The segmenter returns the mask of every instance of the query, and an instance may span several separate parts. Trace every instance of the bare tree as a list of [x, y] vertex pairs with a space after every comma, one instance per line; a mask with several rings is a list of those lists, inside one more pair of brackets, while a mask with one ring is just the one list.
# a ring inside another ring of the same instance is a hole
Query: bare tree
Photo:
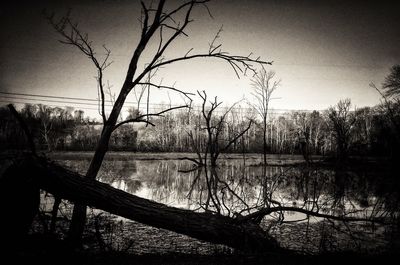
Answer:
[[[193, 10], [197, 7], [204, 7], [208, 10], [207, 4], [210, 0], [196, 0], [186, 1], [168, 10], [165, 5], [166, 0], [160, 0], [155, 8], [141, 1], [141, 14], [140, 23], [142, 29], [139, 42], [133, 52], [123, 84], [113, 106], [108, 116], [105, 111], [105, 100], [103, 78], [104, 71], [110, 66], [109, 60], [111, 52], [104, 44], [105, 56], [99, 60], [88, 35], [81, 32], [76, 24], [71, 21], [69, 14], [57, 20], [54, 15], [48, 15], [47, 19], [62, 38], [61, 43], [74, 46], [90, 59], [97, 69], [97, 81], [101, 102], [101, 114], [103, 121], [103, 129], [94, 154], [86, 174], [87, 178], [95, 180], [108, 148], [110, 137], [114, 130], [123, 124], [131, 122], [141, 122], [150, 123], [148, 119], [149, 113], [117, 123], [125, 101], [130, 92], [138, 86], [148, 85], [148, 96], [150, 92], [150, 87], [158, 88], [176, 92], [190, 98], [190, 94], [173, 87], [154, 83], [146, 77], [150, 76], [161, 67], [165, 67], [174, 63], [200, 58], [213, 58], [222, 60], [228, 63], [237, 75], [244, 74], [248, 71], [256, 72], [255, 65], [266, 65], [272, 62], [263, 61], [258, 58], [251, 58], [251, 54], [247, 56], [231, 55], [221, 49], [221, 44], [216, 43], [220, 30], [211, 43], [207, 52], [193, 54], [191, 49], [181, 56], [173, 58], [167, 58], [163, 55], [170, 48], [171, 44], [181, 36], [187, 36], [186, 29], [193, 21], [191, 17]], [[70, 241], [79, 243], [83, 230], [86, 217], [86, 205], [75, 205], [70, 230]], [[139, 62], [150, 41], [158, 43], [156, 50], [145, 65], [143, 70], [139, 71]], [[162, 111], [151, 115], [161, 115], [166, 111]]]
[[381, 88], [378, 88], [373, 82], [369, 85], [376, 90], [381, 96], [383, 100], [383, 105], [386, 110], [388, 117], [392, 123], [398, 135], [400, 131], [400, 123], [398, 118], [399, 114], [398, 114], [400, 107], [400, 65], [394, 65], [391, 69], [391, 73], [386, 77], [383, 83]]
[[256, 74], [252, 81], [253, 91], [254, 89], [253, 95], [255, 99], [253, 106], [257, 111], [262, 120], [263, 140], [263, 157], [264, 165], [268, 164], [266, 160], [267, 148], [267, 122], [269, 106], [272, 94], [280, 84], [280, 80], [274, 80], [275, 72], [271, 71], [267, 72], [263, 67], [262, 70]]
[[225, 151], [249, 130], [252, 124], [252, 120], [250, 120], [247, 127], [243, 130], [237, 133], [231, 137], [226, 137], [226, 141], [222, 141], [221, 132], [222, 134], [226, 125], [226, 116], [230, 113], [237, 103], [234, 104], [230, 107], [218, 117], [216, 117], [215, 112], [218, 107], [223, 103], [218, 101], [216, 96], [213, 101], [210, 101], [210, 106], [208, 109], [206, 105], [207, 101], [207, 95], [205, 91], [202, 93], [198, 92], [198, 94], [202, 99], [202, 107], [201, 111], [205, 124], [205, 129], [207, 133], [207, 140], [206, 149], [204, 152], [204, 160], [207, 164], [208, 154], [210, 157], [210, 162], [212, 167], [215, 167], [220, 153]]
[[385, 80], [382, 85], [382, 89], [384, 90], [385, 96], [395, 98], [400, 98], [400, 64], [396, 64], [391, 68], [391, 72], [390, 73], [385, 79]]
[[296, 127], [297, 131], [297, 137], [300, 144], [301, 151], [304, 158], [307, 163], [311, 162], [310, 161], [309, 154], [310, 142], [311, 138], [312, 126], [310, 116], [305, 112], [295, 112], [292, 114], [292, 118]]
[[41, 126], [40, 127], [40, 132], [45, 145], [46, 145], [47, 150], [50, 151], [52, 150], [52, 144], [50, 139], [50, 135], [53, 129], [52, 117], [52, 109], [49, 107], [45, 105], [39, 104], [37, 114], [39, 118]]
[[[195, 163], [199, 167], [207, 166], [209, 161], [211, 166], [212, 167], [216, 167], [218, 158], [221, 153], [226, 151], [241, 138], [242, 138], [251, 127], [253, 120], [249, 119], [247, 126], [229, 133], [229, 125], [227, 121], [227, 117], [232, 111], [238, 102], [237, 102], [225, 110], [221, 115], [217, 115], [217, 109], [223, 103], [218, 101], [216, 96], [213, 101], [209, 101], [205, 91], [199, 92], [198, 90], [198, 94], [201, 98], [202, 102], [199, 119], [199, 123], [197, 126], [198, 131], [205, 131], [205, 136], [204, 145], [201, 144], [202, 138], [200, 135], [195, 136], [191, 130], [187, 132], [192, 149], [197, 154], [197, 159], [186, 157], [182, 157], [181, 159], [189, 160]], [[206, 106], [208, 102], [210, 106]]]
[[233, 132], [229, 132], [227, 117], [232, 111], [238, 102], [229, 107], [220, 115], [216, 115], [217, 109], [222, 103], [215, 97], [213, 101], [209, 101], [205, 91], [201, 92], [197, 91], [202, 100], [201, 111], [202, 121], [200, 130], [205, 131], [206, 138], [203, 151], [199, 145], [199, 139], [195, 139], [191, 130], [188, 134], [192, 146], [197, 155], [197, 159], [187, 157], [181, 158], [196, 162], [196, 167], [182, 172], [190, 172], [198, 169], [198, 175], [193, 181], [191, 191], [196, 183], [200, 181], [202, 176], [201, 172], [204, 166], [204, 175], [206, 190], [206, 198], [203, 203], [201, 197], [199, 205], [202, 209], [208, 212], [210, 211], [220, 215], [225, 214], [229, 216], [235, 213], [225, 203], [227, 197], [234, 198], [241, 202], [248, 209], [248, 205], [229, 183], [219, 177], [217, 171], [217, 161], [221, 153], [226, 151], [241, 138], [242, 138], [251, 127], [253, 121], [250, 118], [248, 124], [245, 128], [238, 129]]
[[333, 135], [336, 141], [337, 153], [337, 157], [340, 162], [344, 162], [348, 155], [348, 151], [351, 139], [351, 131], [356, 120], [354, 116], [350, 111], [351, 103], [350, 99], [346, 99], [344, 100], [340, 100], [338, 104], [328, 109], [328, 116], [330, 121], [330, 125], [333, 132]]

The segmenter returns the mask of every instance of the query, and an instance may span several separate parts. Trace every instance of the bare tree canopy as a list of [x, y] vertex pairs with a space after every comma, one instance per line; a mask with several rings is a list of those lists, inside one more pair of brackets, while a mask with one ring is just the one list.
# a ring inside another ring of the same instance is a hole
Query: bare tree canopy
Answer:
[[[256, 67], [272, 63], [258, 58], [252, 58], [251, 52], [248, 56], [236, 55], [231, 55], [227, 52], [222, 50], [222, 44], [217, 44], [221, 28], [209, 45], [208, 52], [202, 53], [193, 53], [193, 49], [189, 49], [186, 53], [174, 58], [167, 58], [165, 54], [172, 44], [182, 36], [188, 37], [186, 30], [193, 21], [192, 13], [195, 8], [202, 7], [208, 9], [207, 4], [210, 0], [193, 0], [181, 3], [170, 9], [165, 6], [166, 0], [160, 0], [157, 4], [141, 2], [141, 16], [139, 20], [142, 29], [140, 39], [132, 55], [123, 84], [108, 116], [105, 112], [105, 89], [103, 73], [110, 65], [109, 59], [111, 52], [103, 45], [106, 53], [103, 59], [97, 59], [97, 55], [87, 34], [81, 32], [76, 23], [72, 22], [69, 13], [57, 20], [54, 14], [46, 15], [47, 19], [52, 26], [61, 36], [61, 43], [77, 47], [82, 53], [90, 59], [97, 69], [97, 82], [101, 101], [100, 111], [103, 121], [103, 129], [94, 155], [86, 174], [91, 180], [96, 178], [109, 145], [110, 138], [115, 129], [124, 124], [132, 122], [144, 122], [150, 124], [148, 117], [153, 116], [159, 116], [166, 112], [180, 107], [173, 108], [153, 114], [148, 113], [118, 123], [121, 111], [127, 97], [133, 89], [136, 96], [135, 88], [141, 87], [138, 97], [142, 98], [145, 89], [147, 89], [147, 106], [148, 106], [151, 88], [164, 89], [180, 93], [190, 100], [190, 94], [171, 86], [153, 83], [152, 78], [158, 71], [160, 67], [165, 67], [173, 63], [200, 58], [214, 58], [227, 62], [238, 76], [249, 71], [256, 73]], [[70, 230], [70, 236], [73, 241], [79, 242], [82, 234], [86, 215], [85, 205], [76, 205], [74, 210], [73, 219]], [[150, 43], [158, 45], [156, 49], [141, 71], [139, 64], [145, 50], [147, 50]]]
[[385, 80], [382, 85], [382, 89], [384, 90], [386, 96], [388, 97], [392, 97], [396, 98], [400, 97], [400, 66], [399, 64], [392, 66], [390, 74], [385, 78]]
[[255, 99], [253, 106], [257, 111], [262, 120], [263, 138], [264, 162], [266, 166], [267, 142], [267, 121], [268, 115], [269, 105], [271, 98], [272, 93], [276, 90], [282, 80], [274, 80], [275, 75], [275, 71], [268, 71], [262, 68], [254, 77], [251, 81], [254, 92], [252, 93]]
[[354, 114], [350, 112], [351, 102], [350, 99], [341, 100], [338, 104], [333, 107], [329, 108], [328, 112], [329, 118], [331, 122], [331, 126], [334, 136], [336, 140], [337, 148], [337, 155], [340, 161], [345, 161], [348, 155], [349, 143], [350, 143], [351, 131], [356, 120], [355, 119]]

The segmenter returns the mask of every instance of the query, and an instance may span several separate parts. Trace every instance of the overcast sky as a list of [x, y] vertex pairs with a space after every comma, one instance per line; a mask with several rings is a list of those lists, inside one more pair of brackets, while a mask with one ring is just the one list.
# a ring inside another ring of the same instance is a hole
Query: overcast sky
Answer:
[[[199, 7], [193, 14], [194, 21], [187, 31], [189, 37], [178, 38], [167, 53], [168, 58], [185, 54], [187, 50], [193, 47], [195, 52], [208, 51], [208, 44], [222, 24], [223, 31], [219, 40], [224, 51], [239, 55], [247, 55], [251, 52], [265, 60], [275, 62], [266, 69], [273, 70], [282, 81], [274, 96], [280, 98], [272, 101], [273, 109], [324, 109], [344, 98], [350, 98], [356, 107], [371, 106], [379, 102], [379, 95], [368, 86], [372, 82], [380, 84], [388, 73], [391, 66], [400, 62], [400, 8], [391, 1], [266, 1], [216, 0], [209, 3], [212, 19], [204, 7]], [[81, 30], [88, 33], [97, 51], [101, 53], [103, 43], [112, 51], [111, 57], [113, 64], [104, 72], [115, 94], [119, 91], [132, 53], [137, 44], [140, 28], [138, 20], [140, 14], [139, 1], [112, 0], [94, 1], [53, 1], [32, 3], [19, 1], [1, 7], [0, 80], [0, 91], [5, 92], [88, 98], [97, 99], [96, 72], [91, 62], [75, 48], [58, 43], [59, 37], [40, 14], [44, 8], [62, 15], [68, 8], [72, 8], [72, 18], [78, 23]], [[209, 96], [217, 96], [226, 103], [233, 103], [244, 96], [251, 100], [250, 76], [238, 78], [227, 63], [207, 59], [175, 64], [162, 69], [156, 77], [166, 85], [176, 84], [177, 88], [187, 91], [206, 90]], [[167, 94], [153, 90], [152, 102], [169, 102]], [[179, 99], [170, 94], [171, 102], [176, 105]], [[146, 52], [143, 64], [151, 54]], [[127, 101], [136, 101], [132, 95]], [[180, 2], [175, 1], [170, 6]]]

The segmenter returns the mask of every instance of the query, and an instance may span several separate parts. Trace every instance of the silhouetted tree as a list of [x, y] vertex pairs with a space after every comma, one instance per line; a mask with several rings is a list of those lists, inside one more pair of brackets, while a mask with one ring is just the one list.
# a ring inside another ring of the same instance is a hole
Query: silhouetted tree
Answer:
[[207, 99], [207, 95], [205, 91], [203, 93], [197, 92], [202, 99], [202, 112], [203, 118], [205, 125], [205, 129], [207, 133], [207, 140], [206, 149], [204, 152], [204, 160], [207, 164], [208, 154], [210, 157], [210, 162], [212, 167], [215, 167], [220, 153], [225, 151], [249, 130], [252, 124], [252, 120], [250, 120], [246, 128], [236, 133], [231, 137], [221, 137], [223, 133], [226, 126], [226, 117], [231, 111], [235, 104], [230, 107], [223, 113], [219, 117], [215, 115], [215, 110], [223, 103], [218, 101], [216, 96], [213, 101], [210, 101], [210, 107], [206, 107]]
[[337, 157], [340, 162], [344, 162], [348, 155], [348, 151], [351, 139], [351, 131], [355, 122], [354, 114], [350, 113], [351, 102], [349, 98], [344, 100], [340, 100], [335, 106], [328, 108], [328, 116], [330, 121], [330, 125], [336, 142], [337, 153]]
[[[180, 36], [187, 36], [186, 30], [188, 25], [194, 21], [190, 18], [195, 7], [206, 7], [208, 0], [193, 0], [182, 3], [168, 10], [165, 4], [165, 0], [160, 0], [155, 8], [141, 2], [142, 9], [140, 21], [142, 30], [138, 44], [134, 51], [122, 86], [109, 115], [105, 111], [105, 97], [103, 79], [103, 73], [110, 65], [109, 58], [111, 51], [104, 46], [105, 54], [103, 59], [98, 59], [88, 35], [82, 33], [68, 15], [57, 21], [53, 15], [48, 16], [48, 20], [54, 28], [62, 37], [61, 42], [76, 47], [91, 60], [97, 71], [98, 88], [101, 100], [100, 111], [103, 121], [103, 127], [100, 138], [97, 144], [96, 150], [86, 174], [86, 177], [93, 180], [97, 175], [109, 146], [111, 135], [121, 125], [132, 122], [144, 122], [148, 124], [152, 124], [149, 120], [149, 113], [118, 123], [118, 119], [126, 99], [132, 90], [142, 85], [147, 86], [148, 96], [151, 87], [166, 89], [180, 93], [189, 98], [190, 94], [177, 89], [172, 86], [159, 85], [151, 82], [151, 78], [160, 67], [165, 67], [173, 63], [208, 57], [226, 61], [233, 69], [237, 75], [249, 71], [256, 72], [254, 65], [272, 64], [269, 62], [250, 58], [250, 56], [242, 56], [230, 55], [226, 52], [221, 50], [221, 44], [216, 43], [219, 31], [209, 46], [208, 52], [192, 54], [192, 48], [180, 57], [167, 59], [164, 54], [175, 40]], [[82, 235], [86, 218], [86, 206], [77, 204], [74, 208], [70, 231], [70, 238], [73, 243], [79, 243]], [[143, 54], [150, 42], [155, 42], [158, 47], [140, 72], [138, 69]], [[153, 116], [160, 115], [166, 111], [153, 114]]]
[[382, 85], [382, 88], [384, 92], [387, 97], [398, 98], [400, 97], [400, 65], [396, 64], [391, 68], [391, 72], [390, 73], [385, 79], [385, 80]]
[[300, 145], [301, 152], [304, 158], [307, 163], [310, 161], [309, 154], [310, 156], [310, 145], [312, 130], [312, 125], [311, 121], [310, 116], [308, 113], [304, 112], [296, 112], [292, 114], [292, 118], [296, 126], [297, 132], [298, 141]]
[[394, 146], [394, 157], [400, 159], [399, 147], [400, 145], [400, 82], [400, 65], [396, 64], [391, 69], [391, 73], [386, 77], [381, 89], [377, 87], [374, 83], [371, 83], [370, 86], [377, 90], [383, 99], [383, 108], [388, 120], [390, 121], [391, 125], [389, 129], [393, 131], [394, 137], [392, 137]]
[[252, 84], [254, 91], [253, 95], [256, 101], [256, 103], [252, 105], [257, 111], [262, 120], [263, 140], [263, 157], [264, 165], [268, 164], [267, 163], [266, 155], [267, 153], [267, 120], [268, 116], [269, 104], [271, 99], [271, 95], [274, 91], [280, 84], [280, 80], [273, 80], [275, 76], [275, 72], [271, 71], [267, 72], [264, 68], [259, 72], [258, 72], [252, 80]]

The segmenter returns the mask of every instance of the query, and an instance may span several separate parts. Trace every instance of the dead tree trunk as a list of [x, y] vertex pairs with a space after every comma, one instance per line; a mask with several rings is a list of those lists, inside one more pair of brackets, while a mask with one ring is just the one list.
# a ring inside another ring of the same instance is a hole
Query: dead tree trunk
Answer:
[[168, 206], [135, 196], [106, 184], [90, 179], [57, 165], [50, 163], [43, 159], [31, 158], [23, 160], [16, 165], [7, 170], [16, 177], [20, 178], [35, 176], [34, 180], [40, 188], [49, 192], [58, 197], [77, 203], [82, 203], [147, 225], [172, 231], [202, 240], [214, 243], [221, 244], [246, 251], [259, 252], [283, 251], [274, 239], [253, 222], [243, 222], [236, 219], [209, 213], [200, 213]]

